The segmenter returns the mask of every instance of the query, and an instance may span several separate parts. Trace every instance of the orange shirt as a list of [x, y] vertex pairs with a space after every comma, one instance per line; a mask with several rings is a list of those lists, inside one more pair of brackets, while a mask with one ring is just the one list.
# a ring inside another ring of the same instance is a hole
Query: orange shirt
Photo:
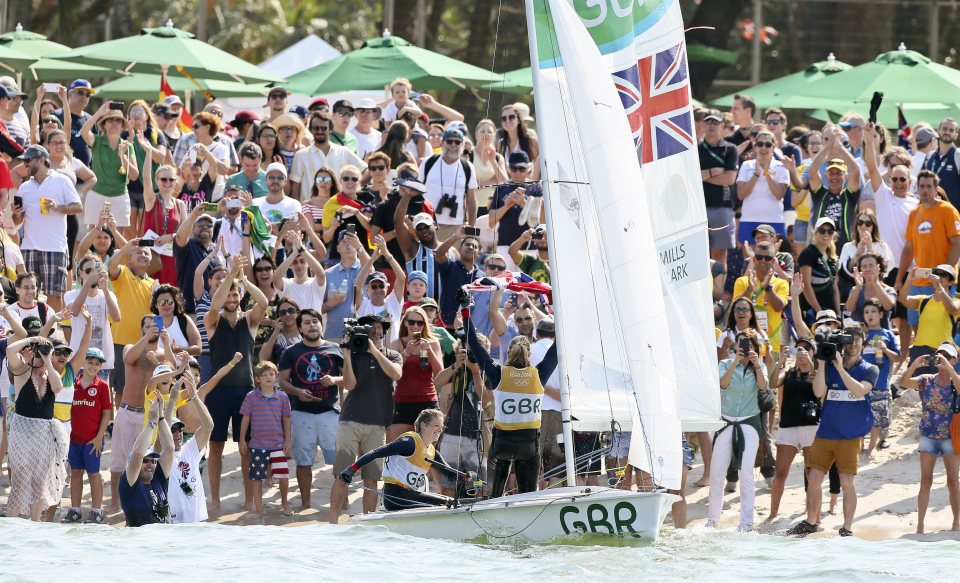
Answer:
[[[906, 240], [912, 244], [914, 252], [914, 261], [917, 267], [924, 268], [931, 268], [947, 262], [951, 247], [950, 237], [960, 235], [960, 213], [950, 203], [943, 201], [938, 201], [935, 205], [926, 209], [922, 204], [917, 206], [910, 214], [907, 225]], [[929, 279], [924, 278], [913, 281], [914, 285], [930, 285]]]

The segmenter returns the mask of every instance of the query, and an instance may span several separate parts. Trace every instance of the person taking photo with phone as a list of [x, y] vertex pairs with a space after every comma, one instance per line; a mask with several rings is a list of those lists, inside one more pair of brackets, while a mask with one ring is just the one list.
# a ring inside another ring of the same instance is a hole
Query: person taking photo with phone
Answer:
[[[956, 272], [954, 266], [947, 264], [941, 264], [932, 269], [914, 268], [909, 271], [906, 281], [900, 290], [899, 301], [910, 310], [917, 313], [916, 333], [909, 354], [910, 360], [913, 361], [922, 356], [934, 355], [941, 343], [953, 341], [953, 323], [960, 314], [960, 301], [954, 297], [951, 291], [956, 281]], [[935, 366], [931, 365], [918, 370], [922, 374], [934, 374]], [[915, 282], [925, 276], [924, 280], [930, 282], [931, 286], [918, 286]], [[913, 290], [922, 290], [919, 294], [912, 294]], [[922, 293], [924, 289], [929, 289], [931, 293]]]

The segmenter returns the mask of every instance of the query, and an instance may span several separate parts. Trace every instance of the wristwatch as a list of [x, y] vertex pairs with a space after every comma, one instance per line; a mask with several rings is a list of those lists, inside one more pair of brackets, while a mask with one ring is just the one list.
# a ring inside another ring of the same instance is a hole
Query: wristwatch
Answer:
[[768, 284], [768, 285], [764, 287], [765, 291], [769, 292], [773, 291], [773, 288], [772, 284]]

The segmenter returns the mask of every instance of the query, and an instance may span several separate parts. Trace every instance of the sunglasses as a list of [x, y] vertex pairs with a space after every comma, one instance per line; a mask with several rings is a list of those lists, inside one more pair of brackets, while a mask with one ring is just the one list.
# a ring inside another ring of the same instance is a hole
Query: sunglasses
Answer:
[[421, 320], [409, 320], [409, 318], [406, 322], [407, 326], [411, 326], [422, 327], [425, 325], [425, 322]]
[[288, 96], [287, 95], [283, 93], [272, 93], [274, 94], [270, 94], [268, 98], [272, 100], [273, 99], [284, 99]]
[[348, 118], [353, 116], [355, 112], [346, 110], [342, 110], [334, 113], [342, 117], [346, 117]]
[[454, 145], [458, 146], [462, 144], [462, 140], [450, 139], [448, 139], [444, 142], [448, 145]]
[[162, 117], [169, 120], [174, 119], [179, 117], [179, 115], [177, 114], [162, 114], [161, 117]]
[[859, 226], [873, 226], [873, 222], [868, 220], [857, 220], [856, 224]]
[[272, 271], [274, 270], [274, 268], [270, 266], [263, 266], [261, 267], [255, 267], [254, 270], [256, 273], [260, 273]]
[[[328, 132], [330, 128], [328, 126], [324, 125], [322, 126], [315, 126], [311, 127], [310, 131], [313, 132]], [[287, 129], [285, 128], [281, 128], [281, 132], [283, 129]], [[289, 128], [292, 130], [295, 128]]]
[[909, 178], [903, 177], [890, 177], [891, 182], [907, 182]]
[[176, 178], [168, 177], [158, 177], [155, 179], [159, 182], [166, 183], [172, 183], [176, 182]]
[[734, 312], [737, 313], [749, 313], [752, 311], [750, 307], [746, 306], [742, 306], [734, 308]]
[[293, 315], [297, 314], [298, 310], [295, 308], [290, 307], [290, 308], [285, 309], [281, 309], [277, 311], [277, 314], [281, 316], [289, 315]]
[[515, 114], [509, 114], [501, 117], [502, 122], [503, 121], [512, 121], [517, 119], [517, 115]]
[[331, 183], [333, 179], [329, 176], [320, 176], [315, 179], [316, 183]]
[[286, 180], [284, 176], [269, 175], [265, 178], [269, 181], [281, 181]]
[[512, 166], [508, 169], [512, 172], [518, 172], [522, 171], [524, 172], [528, 170], [528, 167], [522, 166]]
[[53, 351], [54, 356], [68, 356], [73, 352], [69, 349], [58, 349]]
[[714, 119], [708, 119], [710, 120], [706, 120], [703, 122], [707, 125], [718, 125], [716, 126], [722, 125], [722, 122]]
[[170, 299], [163, 299], [157, 301], [157, 305], [160, 306], [170, 306], [175, 304], [174, 300]]
[[504, 265], [489, 264], [487, 267], [488, 270], [495, 271], [502, 271], [506, 269], [506, 266]]
[[773, 256], [759, 255], [755, 255], [754, 258], [758, 261], [771, 261], [775, 258]]
[[148, 464], [155, 465], [159, 462], [157, 458], [147, 457], [149, 458], [143, 458], [142, 463], [144, 464]]
[[46, 119], [42, 122], [45, 124], [55, 124], [59, 125], [59, 121], [54, 119]]
[[783, 122], [778, 118], [774, 119], [766, 120], [766, 125], [772, 125], [774, 126], [779, 125]]
[[342, 176], [341, 175], [340, 180], [344, 182], [359, 182], [360, 178], [355, 176]]
[[771, 142], [756, 142], [754, 147], [763, 148], [771, 148], [775, 145]]
[[384, 165], [379, 165], [377, 166], [368, 166], [368, 169], [373, 172], [378, 171], [382, 171], [386, 170], [386, 166]]
[[816, 231], [820, 234], [825, 234], [832, 235], [835, 233], [835, 229], [831, 228], [820, 228]]
[[371, 283], [369, 285], [372, 290], [380, 290], [385, 289], [385, 285], [382, 283]]

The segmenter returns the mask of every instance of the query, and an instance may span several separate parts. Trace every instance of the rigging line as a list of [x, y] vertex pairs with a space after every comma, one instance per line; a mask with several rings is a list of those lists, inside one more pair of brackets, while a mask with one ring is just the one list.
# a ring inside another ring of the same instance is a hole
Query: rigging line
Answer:
[[[496, 19], [494, 39], [493, 52], [491, 62], [490, 71], [495, 73], [496, 59], [497, 54], [498, 42], [502, 5], [502, 0], [500, 0], [498, 4]], [[485, 112], [484, 119], [489, 118], [490, 104], [493, 90], [493, 84], [491, 83], [488, 88], [487, 93], [487, 98], [485, 102]]]
[[[563, 128], [567, 136], [567, 144], [571, 159], [573, 159], [573, 148], [569, 145], [573, 143], [574, 133], [577, 133], [576, 137], [580, 139], [580, 128], [578, 123], [571, 131], [571, 125], [568, 120], [576, 118], [568, 108], [567, 100], [570, 99], [570, 83], [564, 70], [563, 77], [565, 82], [560, 82], [560, 78], [558, 75], [557, 87], [561, 95], [560, 106], [563, 111]], [[611, 420], [613, 417], [612, 401], [610, 398], [610, 384], [605, 346], [605, 334], [600, 334], [599, 339], [601, 359], [603, 364], [603, 373], [610, 403], [610, 410]], [[547, 33], [548, 40], [555, 56], [560, 56], [560, 53], [557, 41], [557, 32], [555, 26], [549, 26]], [[577, 213], [583, 227], [587, 227], [584, 214], [584, 205], [580, 204], [577, 209]], [[597, 322], [600, 322], [600, 312], [598, 302], [592, 302]], [[592, 254], [588, 252], [587, 254], [588, 266], [592, 275], [594, 264]], [[598, 254], [601, 267], [608, 267], [605, 262], [606, 254], [602, 252]], [[604, 269], [605, 279], [608, 285], [608, 289], [612, 289], [607, 273], [610, 269]], [[549, 8], [546, 0], [540, 0], [543, 7], [544, 12], [547, 13]], [[595, 278], [590, 277], [595, 297], [597, 288]], [[578, 169], [575, 161], [570, 171], [577, 177]], [[559, 273], [559, 265], [551, 265], [551, 271]], [[566, 373], [569, 391], [569, 378], [572, 371], [565, 371]], [[602, 240], [598, 238], [601, 252], [603, 248]], [[629, 371], [629, 359], [624, 363], [621, 359], [621, 364], [626, 364]], [[555, 319], [556, 323], [560, 321], [559, 314]], [[584, 184], [589, 184], [589, 182], [577, 181]], [[586, 236], [586, 232], [582, 230], [582, 234]], [[548, 167], [544, 161], [544, 168]], [[583, 142], [579, 139], [577, 143]], [[625, 358], [627, 354], [622, 354]], [[562, 57], [560, 61], [562, 65]]]

